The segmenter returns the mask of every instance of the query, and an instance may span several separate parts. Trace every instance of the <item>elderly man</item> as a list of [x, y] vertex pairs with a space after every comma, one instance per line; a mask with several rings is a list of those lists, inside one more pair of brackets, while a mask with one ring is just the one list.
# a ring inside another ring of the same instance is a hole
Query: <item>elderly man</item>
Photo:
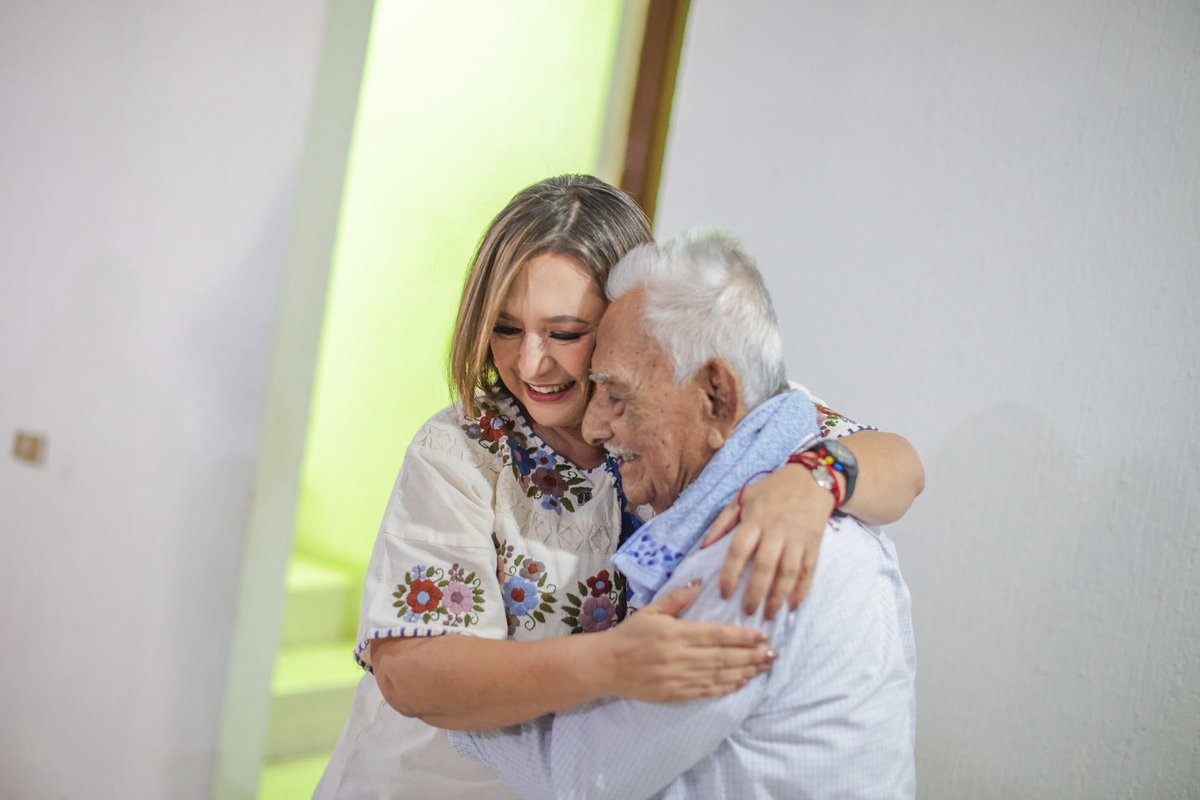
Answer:
[[914, 796], [914, 649], [908, 596], [890, 540], [846, 517], [829, 522], [809, 597], [800, 608], [773, 620], [742, 616], [738, 605], [720, 600], [716, 581], [730, 539], [701, 550], [698, 546], [707, 525], [756, 473], [778, 467], [815, 429], [814, 409], [805, 394], [787, 390], [775, 314], [759, 273], [735, 241], [714, 232], [635, 249], [615, 268], [606, 287], [612, 303], [601, 321], [592, 366], [596, 390], [583, 423], [586, 437], [604, 444], [620, 460], [625, 492], [633, 503], [649, 503], [657, 514], [622, 546], [615, 561], [629, 579], [632, 605], [642, 605], [659, 592], [702, 581], [700, 594], [682, 616], [759, 626], [780, 656], [770, 672], [727, 697], [665, 706], [612, 699], [503, 730], [451, 734], [458, 752], [487, 763], [519, 795], [534, 798], [765, 798], [906, 798]]

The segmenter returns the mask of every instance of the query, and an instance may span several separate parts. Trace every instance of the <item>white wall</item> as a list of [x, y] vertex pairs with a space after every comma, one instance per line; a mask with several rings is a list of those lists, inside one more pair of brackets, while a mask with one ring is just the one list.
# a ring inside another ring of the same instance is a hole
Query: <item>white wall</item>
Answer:
[[[276, 328], [296, 186], [321, 46], [325, 2], [224, 0], [181, 4], [112, 0], [102, 3], [3, 3], [0, 10], [0, 491], [0, 796], [16, 798], [199, 798], [208, 794]], [[48, 462], [38, 469], [7, 456], [17, 427], [48, 434]]]
[[703, 222], [740, 231], [767, 274], [787, 333], [790, 371], [842, 410], [909, 435], [925, 457], [929, 488], [905, 520], [892, 528], [914, 597], [919, 651], [918, 785], [924, 798], [1196, 797], [1200, 794], [1200, 335], [1195, 304], [1200, 298], [1200, 6], [1193, 2], [1071, 2], [733, 3], [699, 0], [692, 4], [660, 204], [660, 236]]

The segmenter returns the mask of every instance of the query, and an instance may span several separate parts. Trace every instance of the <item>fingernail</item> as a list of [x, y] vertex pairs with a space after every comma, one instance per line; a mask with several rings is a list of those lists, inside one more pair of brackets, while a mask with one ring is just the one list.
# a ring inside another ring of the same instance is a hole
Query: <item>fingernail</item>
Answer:
[[695, 578], [686, 583], [686, 588], [693, 588], [693, 587], [701, 584], [701, 578]]
[[779, 655], [778, 652], [771, 648], [768, 648], [766, 655], [768, 659], [774, 660], [778, 658]]

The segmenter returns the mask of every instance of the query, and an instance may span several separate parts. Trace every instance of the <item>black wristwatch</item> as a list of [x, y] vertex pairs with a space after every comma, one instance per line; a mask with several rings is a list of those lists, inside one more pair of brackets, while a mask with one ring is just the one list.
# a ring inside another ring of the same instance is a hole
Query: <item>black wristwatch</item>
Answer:
[[843, 506], [850, 500], [853, 495], [858, 474], [858, 467], [856, 459], [851, 451], [835, 439], [823, 439], [816, 442], [804, 451], [815, 455], [820, 462], [843, 475], [845, 489], [838, 506]]

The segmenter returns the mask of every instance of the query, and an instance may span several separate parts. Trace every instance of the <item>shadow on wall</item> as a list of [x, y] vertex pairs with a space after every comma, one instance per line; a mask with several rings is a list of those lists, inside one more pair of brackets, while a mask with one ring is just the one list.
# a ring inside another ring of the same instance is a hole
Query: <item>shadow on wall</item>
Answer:
[[[978, 413], [926, 455], [930, 489], [906, 519], [905, 529], [920, 533], [901, 538], [903, 567], [913, 595], [918, 648], [918, 773], [938, 781], [922, 784], [922, 797], [1052, 798], [1097, 796], [1149, 787], [1186, 793], [1197, 735], [1195, 690], [1184, 685], [1188, 661], [1197, 655], [1162, 634], [1163, 617], [1200, 607], [1195, 581], [1180, 581], [1181, 570], [1163, 568], [1180, 557], [1200, 566], [1196, 532], [1147, 530], [1137, 509], [1148, 502], [1146, 476], [1153, 474], [1153, 454], [1140, 455], [1147, 464], [1130, 464], [1114, 446], [1111, 461], [1085, 463], [1049, 417], [1037, 409], [1006, 402]], [[1174, 624], [1194, 628], [1196, 623], [1180, 618]], [[982, 716], [979, 709], [1010, 709]], [[1174, 545], [1162, 533], [1179, 535]]]

